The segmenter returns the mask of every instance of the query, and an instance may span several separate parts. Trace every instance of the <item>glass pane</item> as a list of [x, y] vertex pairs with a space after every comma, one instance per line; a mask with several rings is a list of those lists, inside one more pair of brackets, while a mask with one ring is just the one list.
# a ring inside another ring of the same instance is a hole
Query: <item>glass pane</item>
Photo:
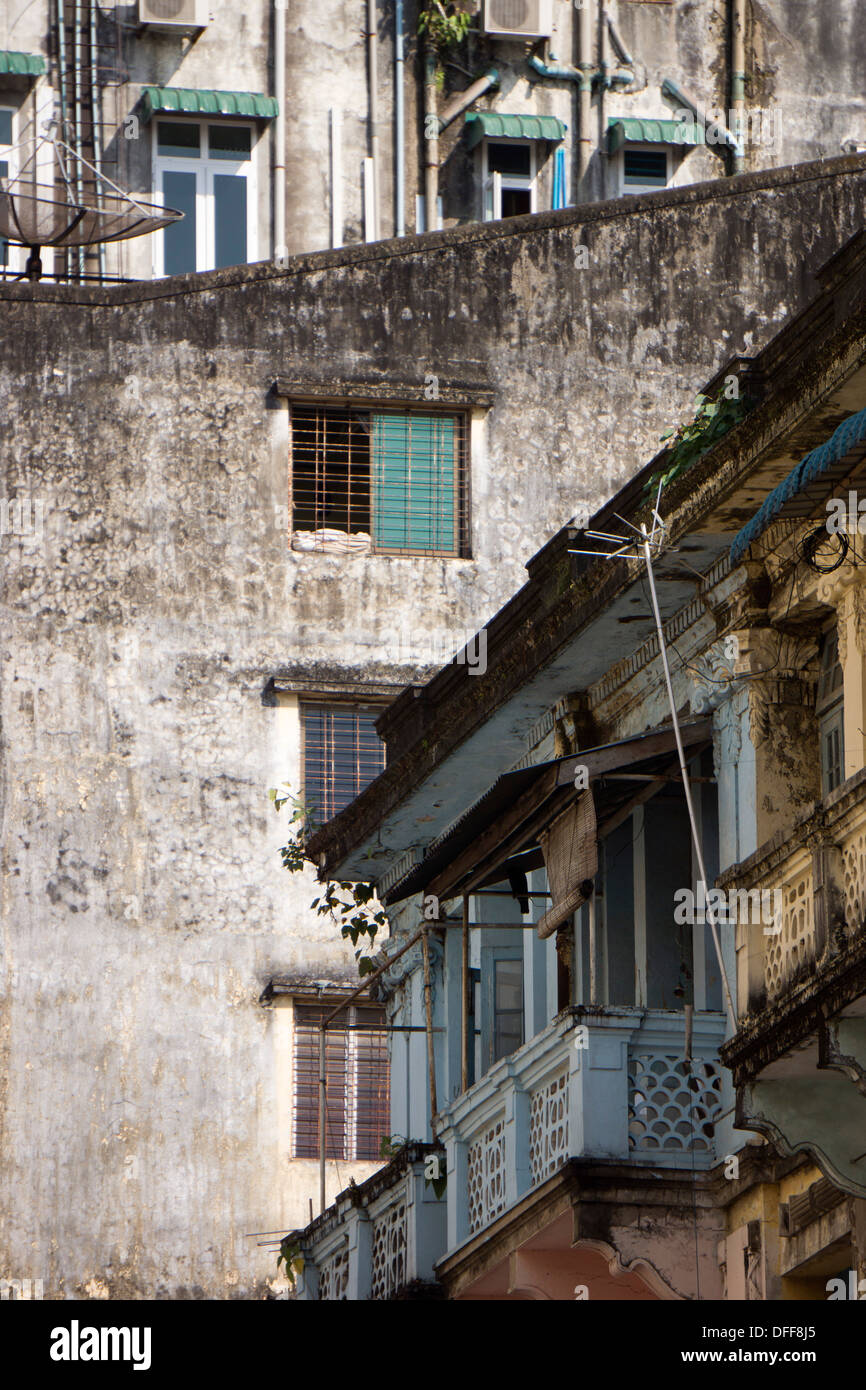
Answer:
[[238, 160], [249, 159], [251, 148], [251, 133], [249, 127], [239, 127], [216, 125], [208, 126], [209, 156], [215, 159], [229, 159]]
[[494, 964], [494, 1021], [493, 1060], [497, 1061], [519, 1048], [522, 1042], [522, 962], [518, 960], [496, 960]]
[[162, 176], [164, 201], [167, 206], [184, 213], [184, 219], [164, 228], [164, 274], [169, 275], [180, 274], [196, 270], [196, 173], [164, 171]]
[[10, 145], [13, 143], [12, 134], [12, 114], [11, 110], [5, 109], [0, 109], [0, 144]]
[[658, 186], [665, 186], [667, 181], [667, 151], [626, 150], [624, 156], [624, 185], [634, 184]]
[[487, 150], [489, 172], [497, 171], [501, 173], [529, 177], [531, 172], [530, 153], [529, 145], [505, 143], [488, 143]]
[[194, 122], [171, 122], [159, 121], [157, 129], [157, 146], [159, 155], [197, 158], [200, 154], [200, 125]]
[[244, 264], [247, 258], [247, 185], [245, 177], [229, 175], [214, 175], [215, 268]]
[[499, 960], [495, 964], [496, 1010], [513, 1010], [522, 1008], [522, 969], [520, 961], [507, 961]]

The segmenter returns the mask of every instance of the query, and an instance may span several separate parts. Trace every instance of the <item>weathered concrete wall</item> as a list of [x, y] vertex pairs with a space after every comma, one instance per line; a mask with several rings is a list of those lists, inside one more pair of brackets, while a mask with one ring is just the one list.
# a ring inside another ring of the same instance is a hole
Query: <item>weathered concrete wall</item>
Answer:
[[[398, 679], [429, 662], [427, 633], [479, 627], [521, 583], [523, 561], [583, 503], [594, 504], [653, 451], [662, 426], [677, 419], [694, 390], [731, 353], [765, 338], [809, 293], [807, 265], [819, 263], [859, 225], [866, 160], [610, 207], [436, 236], [410, 247], [359, 248], [294, 262], [285, 274], [256, 268], [110, 291], [16, 287], [0, 288], [0, 428], [5, 494], [43, 502], [42, 536], [3, 537], [2, 688], [3, 999], [0, 1008], [0, 1277], [44, 1279], [47, 1295], [245, 1295], [262, 1286], [274, 1263], [246, 1234], [304, 1222], [308, 1173], [292, 1175], [274, 1014], [256, 1002], [271, 974], [346, 978], [352, 964], [330, 927], [308, 913], [311, 885], [290, 882], [276, 855], [285, 832], [266, 802], [267, 787], [298, 774], [297, 714], [291, 697], [268, 698], [268, 679], [283, 672], [311, 682]], [[286, 546], [287, 412], [269, 389], [277, 376], [323, 384], [413, 385], [428, 372], [447, 384], [488, 383], [496, 398], [472, 456], [472, 559], [456, 560], [300, 555]], [[401, 671], [383, 657], [399, 623], [412, 633]], [[591, 248], [590, 268], [575, 269], [577, 244]]]

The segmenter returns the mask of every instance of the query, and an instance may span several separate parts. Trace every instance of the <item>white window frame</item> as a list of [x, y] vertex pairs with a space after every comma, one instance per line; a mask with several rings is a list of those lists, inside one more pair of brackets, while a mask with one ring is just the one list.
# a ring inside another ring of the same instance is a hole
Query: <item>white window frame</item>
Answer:
[[[247, 192], [246, 265], [257, 260], [257, 197], [256, 158], [257, 132], [251, 122], [228, 118], [223, 120], [207, 117], [187, 120], [182, 113], [164, 112], [153, 115], [151, 135], [154, 203], [165, 207], [161, 176], [166, 172], [195, 173], [196, 180], [196, 271], [215, 269], [215, 227], [213, 183], [215, 175], [220, 174], [246, 179]], [[208, 126], [251, 126], [251, 145], [249, 158], [244, 160], [214, 159], [210, 158]], [[158, 124], [160, 120], [198, 126], [200, 134], [200, 149], [197, 157], [158, 155]], [[164, 234], [161, 230], [153, 239], [153, 273], [155, 278], [164, 278]]]
[[[662, 187], [670, 188], [673, 176], [672, 146], [649, 142], [629, 142], [618, 152], [616, 162], [617, 196], [628, 196], [660, 191]], [[625, 153], [640, 152], [644, 151], [658, 153], [663, 150], [666, 160], [666, 180], [664, 185], [652, 184], [625, 184]]]
[[[0, 160], [8, 164], [8, 179], [14, 179], [18, 172], [17, 150], [15, 150], [18, 109], [0, 101], [0, 111], [9, 112], [12, 124], [12, 145], [0, 144]], [[24, 270], [25, 249], [13, 244], [8, 244], [8, 263], [4, 271], [7, 279], [18, 275]], [[0, 266], [0, 274], [4, 270]]]
[[[481, 221], [496, 221], [502, 219], [502, 190], [530, 191], [530, 213], [537, 213], [538, 153], [538, 141], [534, 139], [501, 139], [485, 137], [481, 143]], [[528, 146], [530, 151], [530, 176], [495, 173], [489, 171], [488, 149], [489, 143], [504, 144], [511, 146]]]

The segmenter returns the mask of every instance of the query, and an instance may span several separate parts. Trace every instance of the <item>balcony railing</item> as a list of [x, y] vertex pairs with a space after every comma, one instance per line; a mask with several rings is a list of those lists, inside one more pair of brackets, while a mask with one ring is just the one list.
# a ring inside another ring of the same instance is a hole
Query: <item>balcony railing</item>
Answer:
[[695, 1015], [690, 1060], [684, 1058], [684, 1021], [681, 1013], [624, 1007], [565, 1013], [515, 1053], [499, 1062], [477, 1083], [441, 1111], [438, 1131], [447, 1148], [448, 1248], [449, 1252], [480, 1232], [574, 1157], [619, 1160], [660, 1167], [708, 1168], [715, 1163], [714, 1122], [722, 1108], [722, 1072], [717, 1053], [726, 1029], [722, 1013]]
[[362, 1184], [342, 1192], [331, 1207], [306, 1230], [302, 1242], [304, 1268], [298, 1283], [298, 1298], [308, 1301], [384, 1301], [403, 1294], [414, 1286], [433, 1285], [433, 1264], [445, 1247], [445, 1197], [438, 1197], [425, 1172], [430, 1157], [443, 1156], [440, 1146], [411, 1143], [386, 1167]]
[[737, 925], [738, 995], [752, 1013], [775, 1004], [797, 985], [814, 978], [824, 964], [861, 933], [866, 915], [866, 770], [850, 780], [802, 817], [787, 835], [779, 835], [744, 862], [731, 868], [719, 881], [727, 888], [756, 895], [780, 892], [781, 910], [780, 920], [769, 926], [739, 916]]

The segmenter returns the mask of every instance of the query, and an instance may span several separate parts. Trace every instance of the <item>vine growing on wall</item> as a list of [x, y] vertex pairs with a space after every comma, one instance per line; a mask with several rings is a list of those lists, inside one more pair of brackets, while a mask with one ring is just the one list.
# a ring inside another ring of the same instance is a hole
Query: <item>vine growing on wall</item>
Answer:
[[[319, 897], [312, 899], [311, 908], [320, 916], [329, 915], [344, 939], [350, 940], [355, 950], [355, 958], [362, 978], [376, 968], [369, 951], [380, 927], [387, 924], [387, 915], [377, 902], [375, 887], [370, 883], [339, 880], [327, 880]], [[287, 787], [269, 789], [268, 795], [278, 814], [287, 803], [292, 808], [289, 823], [294, 830], [280, 850], [283, 867], [291, 873], [298, 873], [317, 866], [306, 854], [306, 841], [317, 827], [310, 808]]]

